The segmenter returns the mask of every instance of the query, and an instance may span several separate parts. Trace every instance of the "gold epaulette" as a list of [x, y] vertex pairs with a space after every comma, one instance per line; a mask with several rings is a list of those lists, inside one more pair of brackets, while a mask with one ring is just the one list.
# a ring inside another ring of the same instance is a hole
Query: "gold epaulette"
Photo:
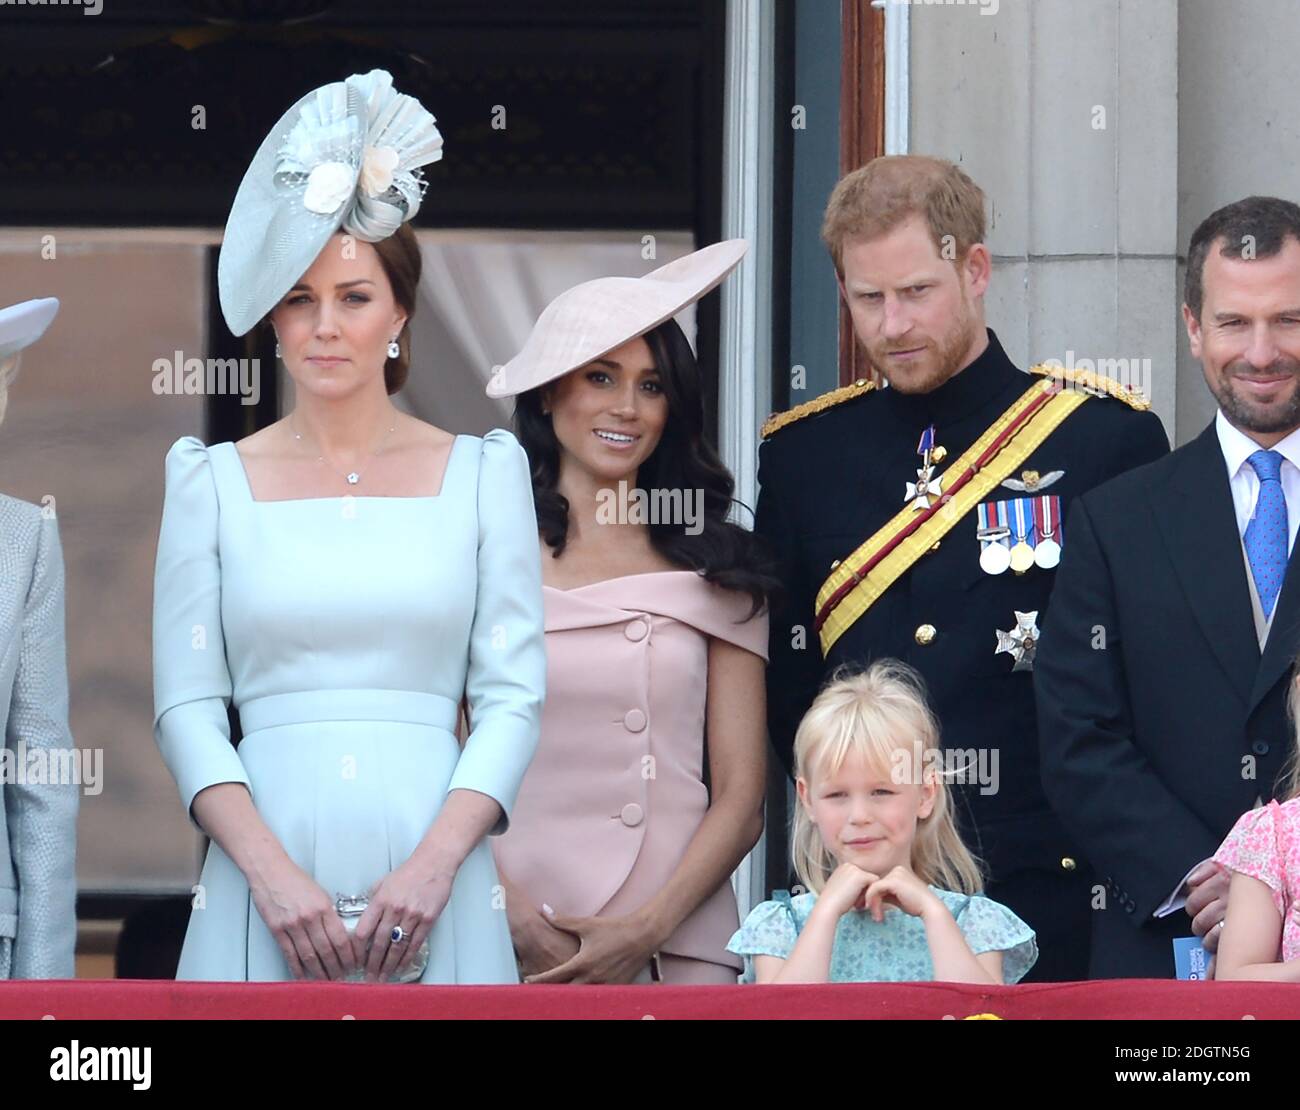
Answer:
[[778, 430], [807, 416], [817, 413], [866, 393], [876, 388], [875, 383], [868, 379], [859, 379], [852, 384], [835, 389], [785, 411], [772, 414], [762, 426], [761, 435], [766, 438]]
[[1092, 371], [1078, 370], [1050, 364], [1039, 364], [1030, 368], [1029, 373], [1053, 378], [1076, 385], [1086, 391], [1098, 396], [1113, 396], [1138, 411], [1150, 410], [1150, 401], [1140, 392], [1111, 378]]

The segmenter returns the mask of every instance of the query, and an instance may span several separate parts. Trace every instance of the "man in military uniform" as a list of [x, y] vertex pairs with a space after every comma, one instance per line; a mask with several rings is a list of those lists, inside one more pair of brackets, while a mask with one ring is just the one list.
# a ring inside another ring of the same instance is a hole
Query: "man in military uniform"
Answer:
[[985, 323], [983, 301], [991, 271], [982, 191], [952, 163], [914, 155], [878, 158], [842, 180], [833, 192], [822, 227], [858, 337], [889, 389], [862, 380], [773, 417], [764, 425], [756, 528], [778, 551], [788, 594], [772, 611], [768, 693], [770, 736], [789, 772], [795, 728], [823, 681], [837, 665], [894, 656], [922, 674], [948, 749], [959, 749], [972, 767], [952, 790], [958, 825], [968, 845], [988, 865], [988, 895], [1010, 907], [1037, 931], [1041, 956], [1029, 980], [1083, 979], [1087, 974], [1093, 877], [1089, 864], [1048, 807], [1040, 780], [1032, 671], [1037, 635], [1046, 619], [1055, 566], [1068, 539], [1061, 524], [1071, 500], [1105, 480], [1168, 453], [1168, 439], [1144, 398], [1123, 385], [1092, 374], [1040, 366], [1028, 375], [1012, 364]]

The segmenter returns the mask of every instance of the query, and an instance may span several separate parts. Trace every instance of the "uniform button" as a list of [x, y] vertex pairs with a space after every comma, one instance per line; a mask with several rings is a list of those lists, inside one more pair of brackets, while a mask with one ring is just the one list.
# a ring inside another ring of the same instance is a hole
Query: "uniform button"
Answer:
[[1267, 741], [1261, 740], [1255, 740], [1251, 746], [1253, 752], [1258, 755], [1265, 755], [1269, 753], [1270, 749], [1270, 745]]
[[1068, 871], [1074, 871], [1076, 868], [1076, 861], [1071, 857], [1066, 856], [1061, 859], [1060, 864], [1063, 870]]
[[833, 571], [840, 565], [841, 560], [837, 559], [831, 563], [830, 569]]
[[639, 618], [628, 623], [625, 627], [625, 637], [631, 641], [641, 641], [646, 635], [648, 630], [645, 620]]
[[929, 624], [922, 624], [915, 630], [914, 637], [917, 644], [922, 646], [929, 645], [936, 637], [937, 631], [933, 625]]
[[940, 541], [936, 540], [929, 550], [932, 552], [939, 550], [940, 546]]
[[646, 727], [647, 719], [645, 713], [638, 708], [633, 708], [626, 713], [623, 719], [623, 723], [628, 730], [632, 732], [640, 732]]
[[641, 806], [635, 803], [629, 803], [621, 809], [620, 817], [623, 823], [629, 827], [634, 827], [643, 821], [643, 811]]

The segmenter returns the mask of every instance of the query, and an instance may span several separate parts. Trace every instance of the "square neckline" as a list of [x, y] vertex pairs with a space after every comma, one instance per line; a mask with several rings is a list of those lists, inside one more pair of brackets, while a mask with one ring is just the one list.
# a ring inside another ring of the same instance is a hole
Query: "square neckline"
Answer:
[[445, 464], [439, 491], [433, 495], [391, 496], [367, 494], [345, 494], [314, 497], [271, 499], [260, 500], [255, 497], [242, 457], [233, 440], [228, 443], [241, 476], [244, 490], [250, 503], [257, 505], [268, 505], [322, 502], [337, 502], [347, 499], [373, 501], [403, 502], [439, 501], [446, 490], [461, 441], [469, 437], [462, 434], [454, 434], [452, 444]]

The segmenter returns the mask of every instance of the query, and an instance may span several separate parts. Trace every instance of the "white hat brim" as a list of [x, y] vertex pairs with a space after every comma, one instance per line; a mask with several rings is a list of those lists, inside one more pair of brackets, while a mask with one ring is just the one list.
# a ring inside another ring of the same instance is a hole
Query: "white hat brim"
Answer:
[[60, 305], [57, 298], [50, 297], [28, 300], [0, 309], [0, 360], [16, 354], [39, 340], [57, 315]]
[[671, 319], [719, 285], [739, 264], [749, 245], [741, 238], [712, 244], [669, 263], [644, 276], [602, 278], [580, 284], [559, 295], [542, 312], [520, 352], [496, 372], [486, 385], [486, 395], [494, 399], [514, 396], [549, 383], [601, 357]]

